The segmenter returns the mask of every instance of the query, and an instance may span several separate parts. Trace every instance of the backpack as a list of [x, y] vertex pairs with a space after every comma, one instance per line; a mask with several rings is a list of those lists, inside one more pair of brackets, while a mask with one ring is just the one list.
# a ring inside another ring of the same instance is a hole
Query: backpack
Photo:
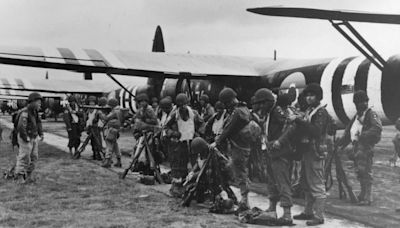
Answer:
[[19, 119], [21, 115], [22, 111], [23, 110], [18, 110], [20, 111], [15, 112], [12, 116], [13, 129], [11, 133], [11, 142], [13, 147], [15, 146], [19, 147], [18, 140], [18, 129], [17, 131]]
[[262, 134], [262, 130], [258, 123], [256, 121], [252, 120], [251, 120], [240, 130], [239, 135], [244, 139], [247, 141], [253, 143], [251, 144], [258, 142], [260, 139]]

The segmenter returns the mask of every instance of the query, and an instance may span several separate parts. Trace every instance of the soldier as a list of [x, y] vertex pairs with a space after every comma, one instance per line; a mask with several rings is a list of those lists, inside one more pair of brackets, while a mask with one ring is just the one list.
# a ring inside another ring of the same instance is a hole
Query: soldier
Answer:
[[68, 140], [68, 146], [70, 153], [71, 157], [75, 154], [81, 142], [80, 139], [82, 130], [82, 123], [83, 115], [79, 109], [75, 95], [71, 95], [68, 99], [68, 103], [66, 106], [63, 117], [67, 129], [69, 142]]
[[[102, 149], [102, 141], [100, 132], [101, 130], [99, 126], [99, 122], [102, 117], [102, 113], [99, 110], [95, 109], [88, 109], [86, 114], [87, 118], [86, 123], [86, 128], [88, 135], [90, 138], [93, 154], [93, 160], [102, 160], [100, 153]], [[89, 96], [88, 101], [90, 106], [95, 106], [96, 104], [96, 97], [92, 96]]]
[[224, 152], [224, 144], [229, 143], [230, 145], [230, 151], [228, 151], [232, 158], [232, 166], [235, 179], [239, 184], [241, 196], [238, 212], [249, 209], [248, 196], [249, 189], [248, 170], [247, 170], [251, 147], [251, 142], [247, 140], [245, 135], [243, 135], [241, 130], [251, 121], [251, 114], [245, 103], [240, 102], [238, 101], [236, 92], [230, 88], [224, 88], [219, 95], [219, 99], [224, 105], [230, 115], [223, 126], [223, 130], [220, 136], [216, 138], [215, 144], [218, 149]]
[[197, 154], [192, 154], [190, 148], [190, 143], [194, 137], [203, 131], [203, 125], [204, 123], [197, 111], [188, 106], [188, 98], [186, 94], [182, 93], [177, 95], [176, 100], [177, 109], [172, 113], [170, 118], [166, 125], [168, 129], [167, 134], [171, 139], [179, 136], [176, 147], [170, 151], [171, 174], [173, 179], [170, 191], [175, 197], [181, 195], [183, 189], [181, 185], [184, 177], [186, 177], [188, 169], [188, 161], [192, 167], [193, 167], [197, 159]]
[[368, 107], [368, 103], [369, 99], [365, 91], [361, 91], [354, 92], [353, 101], [356, 107], [357, 113], [347, 126], [343, 136], [338, 142], [339, 146], [343, 149], [351, 142], [353, 146], [353, 150], [349, 157], [354, 160], [355, 170], [361, 187], [361, 191], [358, 197], [360, 207], [361, 206], [366, 205], [370, 205], [372, 201], [372, 175], [373, 153], [373, 148], [381, 139], [382, 126], [381, 121], [375, 111]]
[[137, 131], [150, 130], [154, 130], [154, 126], [158, 126], [158, 121], [155, 113], [153, 109], [149, 104], [149, 99], [148, 95], [144, 93], [141, 93], [136, 96], [136, 100], [139, 104], [139, 109], [134, 119], [135, 129]]
[[[199, 186], [198, 189], [203, 190], [197, 193], [198, 198], [197, 201], [199, 202], [203, 201], [204, 193], [208, 190], [210, 190], [212, 194], [212, 198], [214, 198], [223, 191], [225, 191], [228, 197], [237, 205], [237, 199], [229, 184], [231, 180], [231, 173], [229, 167], [227, 158], [216, 148], [209, 145], [202, 137], [197, 137], [193, 139], [191, 144], [191, 148], [194, 153], [198, 155], [198, 160], [196, 164], [192, 169], [186, 178], [186, 181], [190, 180], [203, 166], [203, 165], [207, 165], [209, 167], [206, 167], [208, 171], [206, 175], [208, 180], [201, 183], [209, 186]], [[206, 160], [209, 155], [211, 155], [208, 164], [205, 164]], [[216, 203], [214, 200], [214, 204]]]
[[219, 136], [222, 132], [224, 122], [228, 116], [223, 103], [219, 101], [217, 101], [215, 105], [216, 113], [207, 121], [205, 129], [205, 135], [208, 142], [211, 143], [215, 141], [215, 137]]
[[[103, 110], [101, 109], [97, 111], [99, 116], [98, 125], [100, 132], [101, 147], [103, 156], [105, 155], [106, 148], [106, 144], [104, 138], [104, 133], [105, 119], [107, 114], [108, 114], [107, 110]], [[106, 97], [100, 97], [98, 101], [98, 105], [101, 107], [106, 107], [108, 101]]]
[[163, 153], [166, 159], [167, 157], [167, 160], [170, 153], [171, 145], [167, 136], [167, 130], [164, 128], [170, 117], [173, 112], [174, 107], [172, 102], [172, 98], [168, 96], [160, 100], [159, 106], [157, 114], [157, 117], [161, 131], [158, 136], [160, 140], [160, 149]]
[[16, 178], [18, 180], [22, 180], [28, 183], [33, 181], [32, 176], [32, 172], [34, 171], [38, 157], [38, 137], [42, 142], [44, 138], [43, 135], [41, 119], [39, 117], [38, 112], [41, 107], [41, 100], [42, 98], [40, 94], [34, 92], [29, 95], [28, 99], [28, 103], [27, 107], [23, 108], [20, 112], [18, 116], [18, 123], [17, 128], [19, 148], [15, 170]]
[[121, 167], [121, 153], [118, 145], [119, 131], [122, 125], [123, 120], [122, 113], [118, 105], [118, 101], [114, 98], [108, 99], [108, 104], [112, 109], [110, 113], [105, 117], [106, 127], [105, 133], [106, 151], [104, 163], [101, 166], [107, 168], [111, 167], [112, 159], [112, 154], [116, 154], [117, 163], [113, 166], [117, 167]]
[[[331, 118], [325, 108], [320, 102], [323, 96], [323, 91], [319, 84], [311, 83], [303, 91], [308, 108], [307, 109], [304, 116], [294, 115], [290, 117], [303, 132], [301, 140], [302, 146], [297, 146], [298, 152], [303, 154], [302, 161], [302, 178], [306, 200], [304, 212], [298, 215], [293, 216], [294, 219], [301, 220], [309, 220], [305, 223], [309, 226], [319, 225], [324, 223], [324, 215], [326, 196], [324, 173], [324, 164], [327, 154], [327, 150], [326, 141], [329, 122]], [[313, 211], [313, 207], [315, 207], [315, 215]]]
[[206, 122], [214, 115], [215, 111], [213, 107], [209, 102], [209, 96], [205, 94], [201, 95], [199, 100], [200, 106], [200, 110], [199, 112], [201, 117], [203, 118], [204, 122]]
[[268, 173], [268, 185], [269, 199], [270, 203], [267, 212], [271, 217], [276, 218], [276, 208], [278, 201], [283, 209], [284, 213], [277, 221], [279, 225], [292, 225], [293, 221], [291, 215], [291, 207], [293, 206], [290, 169], [292, 158], [292, 148], [288, 137], [284, 134], [283, 134], [286, 128], [288, 115], [286, 111], [288, 103], [286, 100], [286, 95], [279, 95], [275, 106], [275, 98], [270, 90], [266, 89], [259, 89], [255, 94], [255, 102], [260, 103], [262, 116], [267, 116], [265, 126], [266, 129], [264, 137], [270, 146], [267, 150], [267, 165], [269, 165]]
[[172, 98], [169, 96], [166, 97], [160, 100], [159, 107], [156, 114], [157, 114], [157, 118], [159, 122], [160, 127], [164, 127], [170, 117], [171, 114], [174, 108], [173, 105]]

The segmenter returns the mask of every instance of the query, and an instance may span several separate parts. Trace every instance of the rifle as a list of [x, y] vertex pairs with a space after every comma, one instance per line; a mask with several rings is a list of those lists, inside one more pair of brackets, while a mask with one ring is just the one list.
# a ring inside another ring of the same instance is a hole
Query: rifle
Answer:
[[150, 169], [154, 174], [155, 179], [161, 184], [164, 184], [163, 180], [161, 176], [160, 169], [158, 164], [156, 164], [155, 160], [149, 145], [148, 142], [148, 138], [152, 136], [151, 135], [150, 136], [146, 130], [139, 139], [139, 141], [136, 148], [135, 153], [131, 161], [129, 166], [124, 170], [124, 172], [120, 174], [120, 179], [124, 179], [129, 171], [130, 170], [134, 169], [144, 149], [145, 156], [149, 163]]
[[150, 169], [154, 172], [154, 175], [157, 181], [161, 184], [163, 184], [164, 183], [161, 176], [159, 165], [156, 165], [156, 163], [154, 159], [153, 155], [149, 147], [147, 139], [147, 135], [145, 135], [145, 138], [144, 143], [146, 151], [146, 156], [149, 160]]
[[92, 135], [91, 131], [87, 136], [84, 141], [80, 146], [73, 156], [73, 159], [78, 159], [80, 158], [81, 154], [85, 149], [89, 142]]
[[[210, 162], [212, 154], [210, 153], [209, 153], [206, 160], [203, 165], [197, 176], [195, 183], [193, 184], [186, 190], [184, 195], [183, 198], [182, 206], [189, 207], [192, 200], [195, 195], [200, 184], [200, 180], [202, 179], [205, 174]], [[184, 187], [188, 186], [191, 181], [194, 177], [193, 176], [190, 180], [186, 180], [184, 184], [183, 185]]]
[[110, 111], [111, 109], [111, 107], [107, 106], [101, 106], [93, 105], [95, 106], [89, 105], [79, 105], [79, 108], [86, 109], [95, 109], [102, 110], [106, 110]]
[[[93, 133], [90, 131], [89, 133], [82, 144], [80, 146], [73, 156], [73, 159], [79, 159], [81, 155], [81, 152], [82, 154], [84, 150], [85, 152], [86, 147], [88, 144], [91, 138]], [[103, 150], [100, 150], [100, 152], [103, 156], [104, 159], [105, 155], [105, 154]], [[101, 142], [99, 142], [99, 143], [102, 148]]]
[[143, 135], [141, 138], [140, 136], [139, 143], [138, 141], [137, 146], [135, 152], [129, 165], [119, 176], [120, 179], [124, 179], [129, 171], [130, 170], [135, 166], [142, 151], [144, 147], [142, 146], [143, 142], [144, 139], [145, 141], [145, 137]]
[[[352, 203], [356, 203], [359, 201], [354, 193], [352, 188], [348, 181], [346, 174], [343, 168], [342, 162], [338, 152], [341, 150], [340, 147], [339, 143], [336, 142], [336, 138], [335, 137], [334, 144], [334, 149], [332, 153], [331, 159], [331, 163], [333, 159], [335, 160], [336, 172], [336, 177], [338, 182], [339, 196], [340, 199], [346, 199], [347, 195]], [[331, 169], [331, 165], [329, 165], [328, 168]], [[347, 194], [345, 190], [345, 188], [347, 190]]]

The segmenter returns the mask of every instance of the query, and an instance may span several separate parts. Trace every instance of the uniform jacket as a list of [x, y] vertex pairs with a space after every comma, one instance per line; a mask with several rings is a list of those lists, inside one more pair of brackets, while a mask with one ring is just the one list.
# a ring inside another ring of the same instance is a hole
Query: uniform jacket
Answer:
[[20, 136], [24, 141], [28, 141], [28, 137], [31, 138], [35, 138], [38, 136], [43, 136], [42, 123], [37, 111], [36, 110], [32, 110], [25, 107], [20, 112], [19, 118], [18, 121], [17, 130]]
[[105, 122], [107, 123], [107, 127], [117, 129], [117, 130], [121, 128], [122, 124], [122, 114], [121, 110], [119, 106], [115, 106], [111, 111], [105, 118]]
[[72, 128], [73, 119], [72, 114], [75, 114], [78, 118], [78, 124], [82, 124], [83, 120], [83, 113], [77, 109], [78, 110], [74, 110], [72, 109], [66, 108], [63, 115], [63, 118], [66, 125], [67, 130]]
[[[363, 125], [361, 133], [359, 137], [359, 143], [361, 143], [367, 146], [373, 146], [380, 141], [382, 129], [382, 124], [380, 119], [376, 113], [376, 112], [369, 108], [366, 112], [365, 115], [364, 120], [362, 123]], [[348, 145], [351, 141], [350, 134], [350, 130], [353, 124], [357, 117], [357, 115], [355, 115], [346, 127], [344, 134], [344, 135], [340, 144], [342, 146]]]
[[135, 119], [143, 122], [150, 125], [158, 125], [158, 120], [155, 112], [153, 108], [149, 105], [147, 107], [143, 109], [141, 107], [138, 111]]
[[245, 103], [239, 103], [234, 109], [232, 113], [227, 119], [224, 125], [221, 135], [217, 137], [216, 144], [221, 146], [224, 141], [229, 139], [232, 143], [244, 149], [250, 149], [250, 142], [246, 141], [240, 134], [240, 130], [242, 130], [251, 120], [252, 116], [250, 112]]
[[228, 114], [227, 114], [225, 110], [220, 117], [218, 113], [215, 113], [210, 117], [206, 123], [205, 128], [205, 134], [207, 137], [211, 137], [214, 138], [215, 136], [214, 132], [213, 131], [213, 127], [215, 120], [217, 120], [218, 116], [220, 118], [226, 118]]
[[155, 128], [153, 127], [158, 127], [158, 121], [157, 116], [153, 108], [149, 105], [145, 108], [140, 108], [135, 116], [134, 121], [134, 131], [150, 130], [154, 130]]
[[[310, 121], [305, 118], [297, 118], [295, 121], [296, 126], [302, 134], [297, 138], [301, 141], [299, 142], [308, 151], [300, 151], [300, 153], [310, 151], [314, 152], [318, 156], [323, 156], [323, 154], [327, 152], [327, 147], [326, 143], [328, 131], [331, 125], [331, 117], [327, 111], [324, 106], [320, 106], [316, 112], [312, 115]], [[306, 110], [306, 113], [310, 113], [315, 109], [310, 108]]]
[[[103, 119], [102, 115], [105, 115], [100, 111], [102, 110], [95, 110], [97, 109], [91, 110], [89, 109], [86, 113], [86, 123], [87, 127], [98, 127], [99, 120], [100, 122], [101, 120], [102, 119]], [[89, 115], [92, 114], [94, 113], [92, 112], [96, 113], [93, 115], [95, 115], [93, 120], [92, 123], [88, 123], [89, 119]]]
[[287, 134], [285, 134], [287, 130], [290, 130], [287, 125], [288, 123], [287, 119], [287, 115], [283, 109], [279, 106], [275, 106], [270, 115], [268, 127], [268, 142], [273, 142], [277, 139], [281, 145], [279, 149], [271, 149], [270, 154], [272, 158], [280, 157], [290, 159], [293, 153], [293, 150], [291, 140], [292, 138]]
[[206, 122], [214, 115], [215, 111], [213, 107], [210, 103], [207, 103], [205, 107], [201, 107], [200, 112], [201, 117], [203, 118], [204, 122]]

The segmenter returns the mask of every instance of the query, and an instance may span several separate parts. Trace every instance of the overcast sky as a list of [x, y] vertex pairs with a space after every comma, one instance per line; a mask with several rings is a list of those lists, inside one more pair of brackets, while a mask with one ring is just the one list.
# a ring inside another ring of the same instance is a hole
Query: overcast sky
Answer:
[[[47, 47], [97, 48], [101, 49], [150, 51], [156, 26], [161, 25], [164, 35], [166, 51], [178, 53], [207, 54], [253, 56], [264, 56], [271, 57], [275, 48], [278, 52], [278, 58], [309, 58], [360, 55], [327, 21], [261, 16], [247, 12], [246, 8], [278, 5], [335, 9], [358, 10], [400, 14], [400, 2], [396, 0], [346, 0], [328, 1], [316, 0], [292, 1], [273, 0], [269, 1], [252, 0], [243, 1], [233, 0], [75, 0], [0, 0], [0, 26], [1, 30], [0, 45]], [[395, 53], [400, 53], [400, 25], [390, 25], [354, 23], [354, 25], [374, 47], [386, 57]], [[43, 71], [25, 70], [1, 67], [0, 74], [24, 75], [28, 72], [41, 77]], [[51, 71], [50, 77], [59, 73]]]

